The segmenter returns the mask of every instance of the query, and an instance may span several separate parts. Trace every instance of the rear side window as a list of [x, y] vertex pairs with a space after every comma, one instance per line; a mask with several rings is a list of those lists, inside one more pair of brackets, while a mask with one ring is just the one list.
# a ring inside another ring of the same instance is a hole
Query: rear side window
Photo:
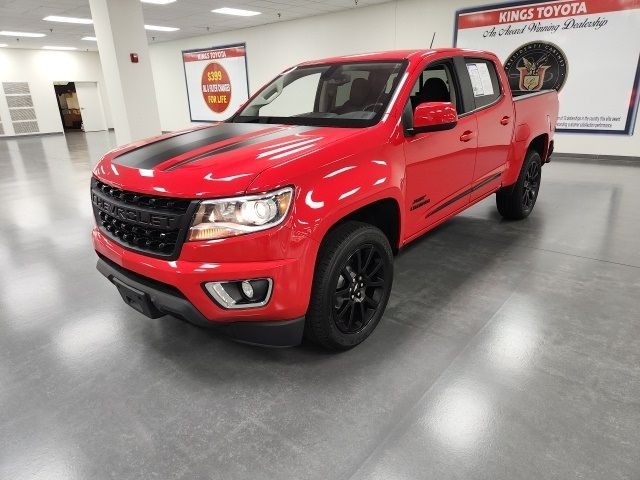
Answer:
[[501, 94], [500, 86], [497, 73], [495, 66], [491, 61], [483, 59], [476, 59], [466, 58], [465, 61], [472, 85], [476, 108], [480, 108], [492, 104], [500, 98]]

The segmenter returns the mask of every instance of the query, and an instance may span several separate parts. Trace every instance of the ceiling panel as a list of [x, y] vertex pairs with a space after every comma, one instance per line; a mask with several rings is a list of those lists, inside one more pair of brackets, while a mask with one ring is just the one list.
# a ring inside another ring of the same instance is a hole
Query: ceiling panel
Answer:
[[[181, 30], [174, 32], [147, 32], [148, 42], [160, 42], [201, 35], [211, 32], [220, 32], [278, 22], [383, 3], [390, 0], [356, 0], [340, 0], [178, 0], [174, 3], [166, 5], [142, 4], [146, 24], [177, 27]], [[44, 17], [50, 15], [70, 16], [87, 18], [91, 16], [88, 0], [0, 0], [0, 30], [23, 31], [47, 34], [42, 38], [22, 38], [0, 37], [0, 43], [6, 43], [15, 48], [39, 48], [45, 45], [68, 46], [89, 50], [98, 50], [95, 42], [82, 41], [81, 37], [94, 35], [92, 25], [67, 24], [43, 21]], [[211, 13], [211, 9], [226, 7], [241, 8], [258, 11], [263, 14], [251, 17], [236, 17]]]

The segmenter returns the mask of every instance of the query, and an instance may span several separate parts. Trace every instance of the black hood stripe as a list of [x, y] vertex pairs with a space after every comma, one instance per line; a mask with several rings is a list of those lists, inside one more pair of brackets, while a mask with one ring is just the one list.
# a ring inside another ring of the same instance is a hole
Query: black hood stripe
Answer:
[[283, 126], [275, 131], [272, 128], [281, 126], [249, 123], [223, 123], [213, 126], [163, 139], [137, 148], [114, 158], [113, 164], [142, 169], [152, 169], [172, 158], [202, 147], [249, 134], [263, 131], [265, 132], [250, 138], [232, 143], [172, 166], [167, 169], [169, 170], [212, 154], [221, 153], [248, 145], [279, 138], [309, 130], [315, 129], [318, 127], [293, 127]]
[[208, 151], [196, 156], [171, 165], [164, 170], [171, 171], [181, 167], [211, 156], [231, 151], [248, 146], [260, 143], [284, 138], [291, 135], [302, 133], [318, 129], [317, 127], [298, 126], [294, 127], [289, 127], [273, 131], [270, 130], [264, 133], [252, 137], [245, 140], [240, 140]]

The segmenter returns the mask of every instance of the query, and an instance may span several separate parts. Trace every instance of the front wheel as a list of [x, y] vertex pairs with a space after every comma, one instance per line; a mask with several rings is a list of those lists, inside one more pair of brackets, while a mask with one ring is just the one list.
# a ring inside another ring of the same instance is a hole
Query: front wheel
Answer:
[[315, 273], [311, 299], [306, 318], [305, 336], [315, 343], [325, 348], [335, 350], [344, 350], [354, 347], [366, 339], [376, 327], [385, 310], [391, 290], [393, 277], [393, 254], [387, 238], [380, 229], [365, 223], [349, 221], [338, 226], [327, 235], [320, 249]]
[[536, 202], [541, 182], [541, 158], [538, 152], [530, 150], [525, 157], [517, 182], [512, 186], [500, 189], [496, 194], [496, 203], [499, 213], [506, 219], [518, 220], [526, 218], [532, 211]]

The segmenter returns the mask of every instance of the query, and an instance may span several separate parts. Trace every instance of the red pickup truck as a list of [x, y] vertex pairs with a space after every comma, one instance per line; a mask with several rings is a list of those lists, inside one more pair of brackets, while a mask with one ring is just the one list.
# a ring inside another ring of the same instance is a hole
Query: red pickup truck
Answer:
[[122, 147], [107, 153], [95, 167], [90, 188], [96, 224], [92, 234], [100, 272], [115, 284], [125, 302], [153, 319], [168, 314], [200, 325], [217, 326], [236, 339], [249, 343], [278, 346], [297, 345], [304, 335], [325, 348], [340, 350], [356, 346], [372, 333], [384, 313], [393, 281], [393, 255], [408, 243], [464, 209], [495, 193], [498, 211], [507, 219], [523, 219], [531, 213], [539, 190], [542, 165], [550, 160], [559, 102], [555, 91], [526, 92], [513, 98], [505, 71], [496, 56], [488, 52], [457, 49], [437, 49], [388, 52], [340, 57], [300, 64], [282, 73], [259, 91], [228, 121], [171, 133]]

